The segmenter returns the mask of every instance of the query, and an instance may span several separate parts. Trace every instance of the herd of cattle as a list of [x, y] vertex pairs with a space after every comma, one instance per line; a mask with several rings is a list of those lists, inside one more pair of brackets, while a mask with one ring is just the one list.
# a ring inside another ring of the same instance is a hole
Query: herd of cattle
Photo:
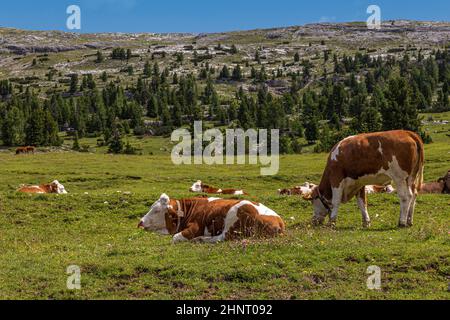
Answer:
[[[400, 214], [399, 227], [412, 227], [417, 195], [421, 193], [441, 193], [450, 194], [450, 171], [436, 182], [423, 184], [424, 156], [424, 147], [421, 138], [414, 133], [407, 131], [392, 131], [348, 137], [335, 146], [331, 152], [321, 182], [317, 185], [309, 183], [289, 189], [278, 190], [279, 195], [297, 195], [312, 203], [314, 210], [313, 223], [320, 226], [328, 216], [332, 227], [336, 224], [339, 208], [342, 203], [346, 203], [355, 197], [362, 214], [363, 226], [369, 227], [371, 222], [367, 207], [367, 195], [377, 193], [397, 193], [400, 199]], [[196, 241], [212, 243], [246, 237], [271, 237], [285, 233], [285, 224], [278, 214], [260, 203], [239, 199], [224, 199], [213, 197], [197, 197], [179, 200], [172, 199], [164, 193], [152, 206], [149, 211], [140, 221], [138, 227], [150, 231], [173, 236], [173, 242]], [[196, 193], [220, 195], [228, 195], [245, 196], [249, 195], [242, 189], [222, 189], [209, 186], [197, 181], [189, 190]], [[37, 186], [22, 186], [18, 192], [31, 193], [52, 193], [63, 194], [68, 192], [57, 180], [50, 184]], [[392, 181], [396, 186], [396, 190], [391, 186]]]

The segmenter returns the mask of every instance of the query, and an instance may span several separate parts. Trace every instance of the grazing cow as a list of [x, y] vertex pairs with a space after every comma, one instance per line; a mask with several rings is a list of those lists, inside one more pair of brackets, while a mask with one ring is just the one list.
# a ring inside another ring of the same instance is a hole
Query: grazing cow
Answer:
[[26, 146], [28, 147], [20, 147], [16, 149], [16, 155], [23, 154], [35, 153], [36, 148], [31, 146]]
[[314, 211], [313, 223], [322, 224], [328, 214], [330, 218], [330, 224], [335, 225], [337, 220], [339, 207], [342, 203], [346, 203], [356, 196], [358, 205], [362, 213], [364, 227], [370, 227], [370, 219], [367, 209], [367, 198], [365, 190], [365, 186], [374, 184], [383, 185], [394, 181], [397, 187], [397, 192], [401, 201], [400, 227], [412, 226], [417, 194], [423, 182], [424, 158], [424, 146], [420, 137], [411, 131], [393, 131], [365, 134], [349, 137], [338, 143], [331, 151], [320, 185], [303, 198], [313, 201]]
[[372, 185], [368, 185], [370, 186], [366, 186], [366, 190], [367, 194], [381, 194], [379, 193], [393, 194], [395, 191], [394, 187], [392, 185], [382, 186]]
[[305, 183], [305, 184], [301, 186], [297, 186], [293, 188], [289, 189], [279, 189], [278, 192], [279, 195], [289, 195], [287, 196], [298, 195], [300, 196], [310, 193], [313, 188], [317, 186], [316, 185], [308, 183]]
[[200, 193], [212, 194], [233, 195], [248, 195], [245, 191], [237, 189], [222, 189], [211, 187], [202, 183], [200, 180], [193, 184], [193, 185], [190, 189], [191, 192]]
[[58, 194], [67, 194], [65, 187], [56, 180], [49, 184], [45, 184], [37, 186], [23, 186], [17, 191], [22, 193], [41, 194], [47, 194], [51, 193]]
[[244, 200], [230, 200], [214, 198], [196, 198], [180, 200], [171, 199], [164, 193], [158, 201], [154, 203], [147, 215], [141, 219], [137, 227], [167, 235], [172, 235], [174, 243], [194, 240], [210, 243], [215, 243], [245, 237], [258, 237], [263, 236], [272, 237], [283, 234], [285, 230], [285, 225], [282, 219], [273, 211], [263, 205]]

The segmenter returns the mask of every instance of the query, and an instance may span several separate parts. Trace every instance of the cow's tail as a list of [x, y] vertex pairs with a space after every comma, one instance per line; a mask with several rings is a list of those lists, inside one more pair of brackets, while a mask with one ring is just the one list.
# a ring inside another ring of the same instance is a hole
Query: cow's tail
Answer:
[[416, 190], [419, 191], [421, 190], [424, 182], [424, 170], [425, 162], [424, 145], [422, 140], [419, 136], [417, 142], [416, 140], [417, 145], [418, 157], [418, 171], [415, 183], [416, 187]]

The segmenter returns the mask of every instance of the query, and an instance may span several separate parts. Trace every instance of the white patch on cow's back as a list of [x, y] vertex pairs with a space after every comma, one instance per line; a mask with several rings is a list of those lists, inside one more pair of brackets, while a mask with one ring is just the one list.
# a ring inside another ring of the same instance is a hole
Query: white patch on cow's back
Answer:
[[209, 199], [208, 197], [208, 202], [213, 202], [219, 200], [221, 200], [221, 198], [210, 197]]
[[383, 150], [381, 141], [379, 141], [379, 146], [378, 151], [379, 151], [382, 156], [383, 154]]
[[216, 192], [218, 193], [222, 193], [223, 191], [224, 190], [220, 189]]
[[338, 158], [340, 151], [340, 149], [341, 141], [333, 151], [332, 150], [331, 156], [331, 160], [336, 161], [337, 161], [337, 156]]
[[269, 208], [265, 206], [262, 204], [257, 204], [259, 205], [252, 204], [257, 210], [260, 215], [263, 216], [268, 216], [279, 217], [279, 215]]
[[244, 195], [244, 194], [243, 190], [236, 190], [234, 193], [234, 195]]
[[332, 152], [331, 155], [331, 160], [336, 161], [338, 161], [337, 158], [339, 156], [340, 152], [340, 147], [343, 142], [350, 139], [354, 138], [356, 136], [349, 136], [341, 141]]

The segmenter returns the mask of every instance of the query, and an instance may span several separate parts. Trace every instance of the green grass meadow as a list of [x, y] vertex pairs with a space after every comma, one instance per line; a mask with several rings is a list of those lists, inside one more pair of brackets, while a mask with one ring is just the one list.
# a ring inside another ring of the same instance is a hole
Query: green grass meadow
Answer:
[[[396, 228], [399, 216], [399, 202], [396, 195], [374, 195], [369, 198], [372, 229], [365, 230], [355, 201], [341, 207], [337, 229], [311, 227], [312, 208], [310, 204], [297, 197], [279, 197], [276, 189], [297, 185], [306, 181], [319, 182], [326, 160], [327, 154], [282, 155], [279, 175], [262, 178], [258, 166], [174, 166], [170, 159], [170, 144], [159, 139], [132, 141], [145, 150], [142, 156], [116, 156], [94, 153], [56, 152], [17, 156], [9, 152], [0, 152], [0, 299], [449, 299], [450, 266], [449, 262], [450, 244], [449, 234], [450, 195], [427, 195], [419, 197], [414, 228], [400, 230]], [[286, 236], [276, 239], [230, 242], [213, 245], [188, 243], [172, 245], [171, 238], [141, 231], [136, 228], [138, 221], [162, 192], [174, 198], [190, 197], [188, 188], [198, 179], [223, 188], [232, 187], [243, 188], [254, 197], [280, 214], [288, 225]], [[436, 142], [426, 146], [426, 181], [434, 181], [450, 169], [450, 126], [433, 126], [426, 127]], [[68, 189], [69, 195], [24, 195], [14, 192], [21, 184], [48, 183], [57, 178]], [[382, 269], [382, 290], [367, 290], [367, 268], [374, 264]], [[66, 268], [77, 264], [81, 269], [81, 290], [68, 290]], [[154, 145], [154, 155], [149, 155], [150, 145]], [[432, 117], [450, 118], [449, 113]]]

